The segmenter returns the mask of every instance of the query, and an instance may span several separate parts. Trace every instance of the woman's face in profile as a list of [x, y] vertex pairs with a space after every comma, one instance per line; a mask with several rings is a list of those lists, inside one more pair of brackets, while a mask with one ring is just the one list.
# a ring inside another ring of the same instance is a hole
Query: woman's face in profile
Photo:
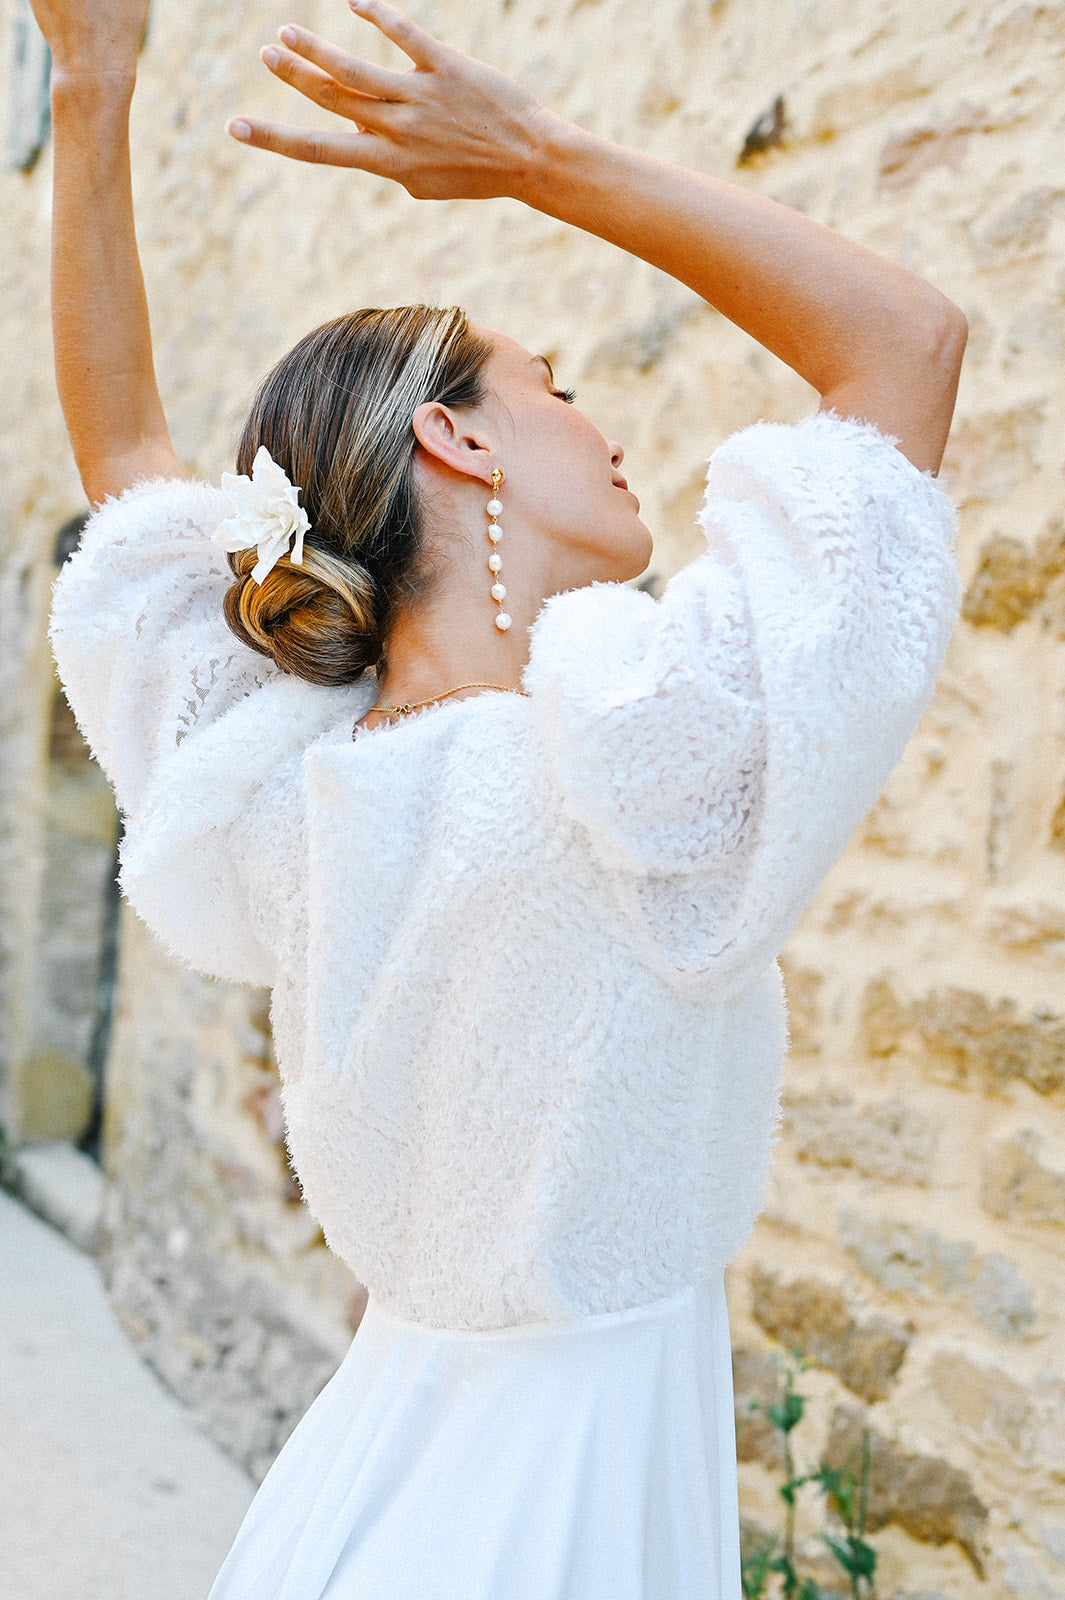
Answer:
[[574, 583], [573, 572], [585, 569], [577, 582], [621, 581], [641, 575], [650, 560], [653, 539], [639, 515], [639, 499], [629, 490], [621, 470], [623, 449], [608, 438], [561, 391], [545, 358], [534, 355], [505, 335], [479, 329], [494, 347], [484, 374], [490, 393], [482, 408], [499, 436], [497, 453], [506, 475], [500, 493], [504, 523], [509, 511], [535, 527], [556, 550], [569, 587]]

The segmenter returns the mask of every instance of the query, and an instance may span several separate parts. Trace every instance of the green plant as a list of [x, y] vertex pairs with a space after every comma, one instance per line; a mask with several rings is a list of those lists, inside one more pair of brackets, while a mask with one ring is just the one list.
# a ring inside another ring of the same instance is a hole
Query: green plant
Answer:
[[800, 1471], [797, 1467], [792, 1436], [805, 1414], [808, 1397], [797, 1390], [796, 1381], [812, 1364], [799, 1352], [792, 1352], [783, 1364], [781, 1397], [772, 1403], [751, 1402], [752, 1409], [761, 1409], [772, 1428], [782, 1437], [785, 1479], [777, 1489], [783, 1505], [783, 1522], [780, 1534], [757, 1535], [745, 1541], [742, 1557], [742, 1584], [744, 1600], [830, 1600], [839, 1591], [823, 1589], [813, 1577], [801, 1573], [796, 1560], [796, 1518], [799, 1492], [808, 1486], [820, 1494], [840, 1530], [822, 1531], [820, 1538], [841, 1570], [851, 1600], [876, 1600], [875, 1579], [877, 1553], [865, 1537], [870, 1473], [870, 1436], [865, 1431], [857, 1461], [850, 1460], [840, 1469], [822, 1461], [814, 1471]]

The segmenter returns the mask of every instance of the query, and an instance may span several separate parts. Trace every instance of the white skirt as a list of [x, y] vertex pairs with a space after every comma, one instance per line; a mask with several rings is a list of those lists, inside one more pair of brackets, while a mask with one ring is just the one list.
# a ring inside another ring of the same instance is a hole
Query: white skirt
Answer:
[[397, 1320], [371, 1302], [345, 1361], [295, 1430], [259, 1490], [208, 1600], [740, 1600], [739, 1545], [730, 1341], [721, 1283], [634, 1309], [567, 1322], [476, 1332], [435, 1329]]

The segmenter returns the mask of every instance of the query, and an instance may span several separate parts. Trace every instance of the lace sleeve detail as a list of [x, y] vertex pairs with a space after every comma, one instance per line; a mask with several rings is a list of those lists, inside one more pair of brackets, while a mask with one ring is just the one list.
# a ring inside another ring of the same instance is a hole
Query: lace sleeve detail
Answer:
[[674, 976], [726, 986], [772, 958], [881, 788], [930, 696], [958, 607], [951, 506], [941, 491], [871, 427], [820, 414], [795, 427], [760, 424], [728, 440], [711, 461], [703, 513], [709, 551], [669, 583], [661, 601], [611, 584], [571, 592], [550, 601], [536, 624], [526, 686], [533, 694], [544, 755], [562, 813], [583, 831], [652, 954]]
[[[229, 630], [221, 608], [231, 569], [209, 536], [232, 508], [218, 490], [203, 484], [169, 480], [139, 485], [99, 509], [55, 585], [51, 632], [59, 672], [80, 725], [115, 790], [126, 819], [121, 882], [138, 913], [172, 951], [199, 970], [241, 982], [272, 984], [279, 938], [276, 911], [300, 893], [302, 800], [299, 778], [301, 752], [359, 702], [363, 689], [326, 690], [279, 672], [272, 662], [245, 647]], [[275, 817], [281, 819], [282, 852], [265, 846]]]
[[224, 556], [209, 536], [231, 509], [219, 491], [205, 484], [174, 479], [136, 485], [117, 500], [108, 500], [88, 522], [81, 545], [62, 570], [54, 589], [51, 635], [60, 676], [86, 738], [111, 781], [123, 812], [135, 814], [156, 763], [191, 733], [279, 675], [272, 663], [240, 643], [225, 624], [221, 601], [232, 577]]

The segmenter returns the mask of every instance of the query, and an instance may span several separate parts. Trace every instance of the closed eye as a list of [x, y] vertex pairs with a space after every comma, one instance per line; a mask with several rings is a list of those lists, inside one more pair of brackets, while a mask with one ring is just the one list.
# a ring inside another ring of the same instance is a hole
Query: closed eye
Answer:
[[553, 388], [552, 392], [555, 396], [564, 400], [567, 404], [571, 405], [575, 403], [576, 399], [576, 392], [572, 389], [559, 390]]

